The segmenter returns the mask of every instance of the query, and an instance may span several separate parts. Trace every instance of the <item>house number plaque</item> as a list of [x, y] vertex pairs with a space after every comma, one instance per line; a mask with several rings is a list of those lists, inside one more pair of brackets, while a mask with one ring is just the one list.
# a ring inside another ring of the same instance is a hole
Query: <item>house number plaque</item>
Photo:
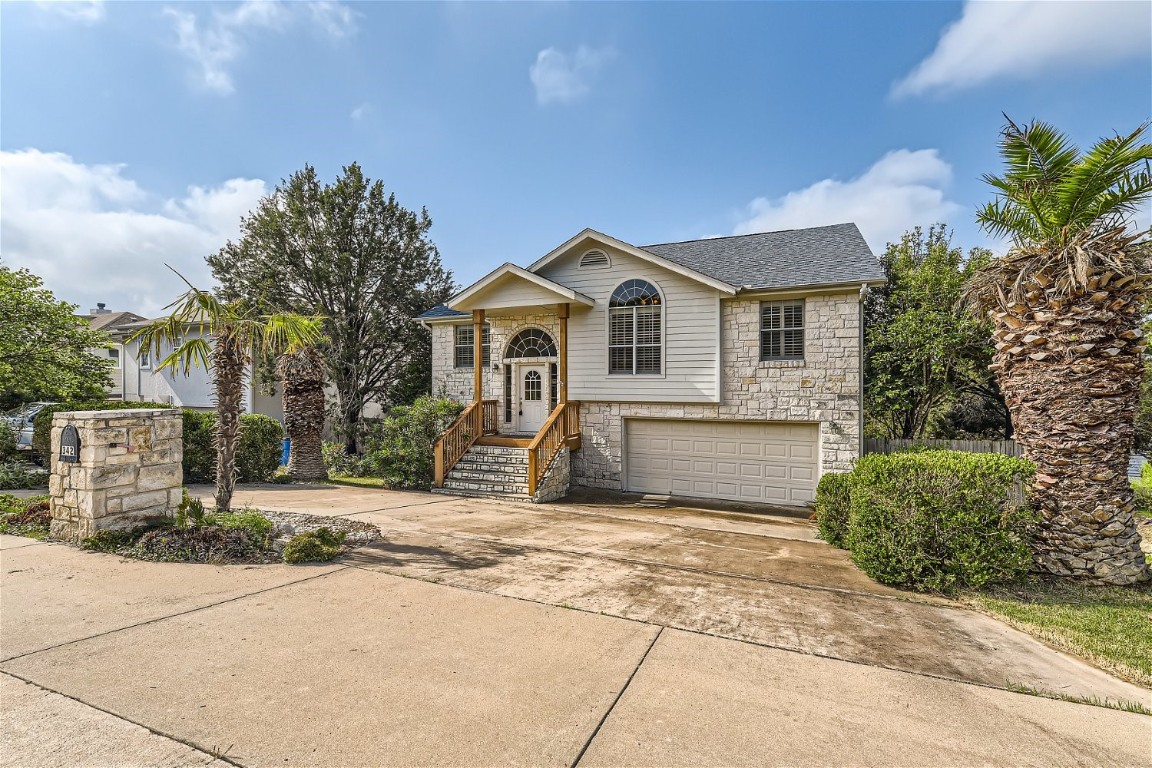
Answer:
[[63, 429], [60, 436], [59, 461], [75, 463], [79, 461], [80, 441], [77, 429], [74, 425], [66, 425]]

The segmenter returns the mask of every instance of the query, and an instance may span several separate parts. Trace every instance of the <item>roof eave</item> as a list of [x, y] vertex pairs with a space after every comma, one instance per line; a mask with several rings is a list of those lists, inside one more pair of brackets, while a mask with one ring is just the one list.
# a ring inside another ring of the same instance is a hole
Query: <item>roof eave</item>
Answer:
[[704, 274], [648, 251], [590, 228], [586, 228], [529, 266], [526, 271], [535, 273], [564, 254], [582, 239], [590, 238], [646, 261], [653, 263], [713, 288], [728, 295], [735, 295], [738, 290], [736, 286]]

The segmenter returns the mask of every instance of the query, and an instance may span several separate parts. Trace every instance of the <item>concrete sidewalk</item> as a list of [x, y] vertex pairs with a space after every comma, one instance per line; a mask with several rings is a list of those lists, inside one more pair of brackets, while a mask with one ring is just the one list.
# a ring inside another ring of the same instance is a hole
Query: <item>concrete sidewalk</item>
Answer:
[[15, 766], [130, 765], [374, 766], [395, 765], [1152, 765], [1152, 717], [1014, 693], [972, 678], [1010, 673], [1152, 704], [1152, 697], [986, 618], [938, 601], [913, 601], [861, 582], [835, 551], [817, 542], [804, 521], [635, 505], [492, 506], [489, 502], [355, 489], [241, 488], [257, 506], [351, 516], [382, 525], [386, 541], [323, 566], [216, 566], [147, 563], [0, 535], [0, 764]]
[[[135, 573], [114, 557], [43, 543], [3, 551], [5, 616], [10, 595], [21, 618], [10, 635], [7, 617], [1, 626], [5, 701], [0, 738], [3, 765], [186, 764], [219, 760], [240, 765], [575, 765], [956, 764], [1137, 765], [1149, 762], [1150, 718], [780, 650], [414, 580], [347, 565], [306, 572], [294, 580], [287, 565], [234, 570], [227, 590], [213, 566], [189, 566], [177, 591], [162, 573], [170, 564], [131, 563]], [[165, 584], [155, 601], [137, 601], [130, 586], [141, 581]], [[65, 574], [105, 588], [72, 595], [58, 580]], [[77, 734], [94, 727], [99, 750]]]
[[549, 604], [573, 608], [882, 667], [1004, 688], [1023, 686], [1057, 694], [1152, 703], [1152, 694], [1048, 647], [1028, 635], [950, 600], [897, 590], [875, 583], [852, 564], [847, 554], [818, 540], [813, 524], [789, 511], [758, 515], [672, 506], [627, 495], [614, 502], [532, 505], [348, 487], [248, 486], [237, 492], [239, 502], [265, 508], [341, 515], [380, 526], [384, 540], [352, 554], [347, 562], [388, 573]]

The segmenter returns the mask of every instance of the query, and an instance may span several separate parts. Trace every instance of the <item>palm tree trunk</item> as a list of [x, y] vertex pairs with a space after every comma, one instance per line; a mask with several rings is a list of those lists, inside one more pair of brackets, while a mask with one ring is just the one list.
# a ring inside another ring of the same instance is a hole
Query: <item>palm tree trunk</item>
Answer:
[[323, 461], [322, 436], [326, 416], [324, 387], [326, 370], [324, 358], [315, 348], [307, 347], [296, 352], [282, 355], [278, 367], [282, 382], [286, 432], [291, 442], [287, 474], [294, 480], [309, 481], [327, 479], [327, 470]]
[[244, 349], [226, 334], [219, 334], [215, 340], [212, 359], [215, 376], [215, 391], [216, 409], [218, 418], [215, 438], [217, 451], [216, 474], [216, 508], [220, 511], [229, 511], [237, 477], [236, 457], [238, 452], [241, 428], [240, 418], [242, 410], [247, 360]]
[[1058, 575], [1078, 577], [1098, 583], [1131, 584], [1151, 578], [1135, 522], [1133, 493], [1127, 475], [1143, 363], [1137, 278], [1103, 273], [1090, 278], [1089, 289], [1068, 295], [1037, 288], [1016, 301], [1001, 291], [998, 310], [993, 313], [997, 351], [993, 362], [1023, 455], [1037, 465], [1036, 500], [1042, 514], [1035, 539], [1036, 563], [1041, 570]]

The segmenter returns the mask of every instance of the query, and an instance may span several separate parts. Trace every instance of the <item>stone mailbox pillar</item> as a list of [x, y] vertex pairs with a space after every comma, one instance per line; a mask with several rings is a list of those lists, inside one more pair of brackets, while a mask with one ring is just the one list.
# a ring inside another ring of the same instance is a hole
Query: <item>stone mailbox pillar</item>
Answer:
[[[130, 528], [173, 515], [181, 499], [182, 475], [182, 415], [179, 409], [132, 409], [57, 413], [53, 415], [51, 435], [51, 474], [49, 487], [52, 520], [51, 533], [54, 537], [77, 542], [94, 534], [97, 530]], [[72, 450], [75, 436], [79, 439], [79, 451]], [[69, 425], [75, 428], [75, 435], [65, 431]]]

